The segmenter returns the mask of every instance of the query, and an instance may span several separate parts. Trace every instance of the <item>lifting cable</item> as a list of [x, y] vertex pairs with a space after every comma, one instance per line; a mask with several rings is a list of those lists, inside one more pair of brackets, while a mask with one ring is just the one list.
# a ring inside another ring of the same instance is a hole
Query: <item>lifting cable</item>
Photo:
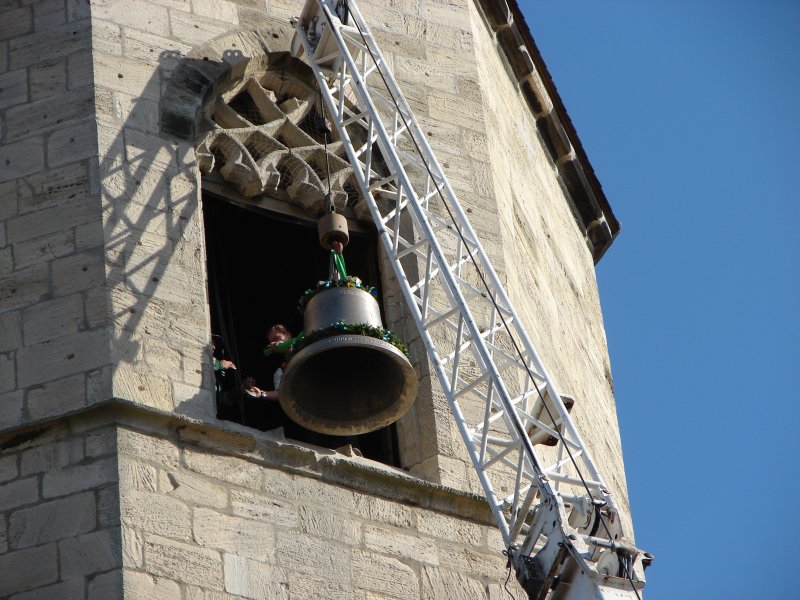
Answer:
[[[450, 218], [461, 241], [468, 250], [467, 253], [501, 321], [503, 326], [511, 341], [516, 352], [537, 392], [544, 408], [552, 422], [555, 430], [571, 461], [578, 475], [589, 498], [593, 504], [597, 502], [583, 476], [571, 450], [565, 440], [555, 418], [544, 400], [543, 394], [536, 382], [532, 372], [502, 312], [493, 295], [490, 287], [476, 260], [468, 242], [453, 214], [452, 210], [442, 192], [441, 188], [435, 178], [427, 161], [423, 160], [423, 163], [440, 199]], [[411, 141], [420, 157], [424, 156], [404, 115], [384, 75], [383, 71], [372, 50], [356, 17], [353, 21], [384, 85], [394, 106], [401, 118]], [[626, 567], [625, 574], [638, 600], [642, 600], [634, 584], [630, 571]], [[598, 515], [609, 540], [613, 537], [603, 515], [598, 511]], [[348, 0], [344, 0], [343, 6], [349, 13]]]

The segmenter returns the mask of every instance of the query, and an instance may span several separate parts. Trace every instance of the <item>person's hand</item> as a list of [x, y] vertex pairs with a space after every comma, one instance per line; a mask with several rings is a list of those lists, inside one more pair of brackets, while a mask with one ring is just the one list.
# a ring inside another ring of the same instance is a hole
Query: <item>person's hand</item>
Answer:
[[235, 364], [231, 361], [222, 359], [219, 362], [223, 370], [231, 369], [236, 370], [237, 368]]
[[242, 391], [247, 394], [253, 397], [265, 397], [266, 393], [255, 385], [255, 379], [252, 377], [245, 377], [242, 383]]

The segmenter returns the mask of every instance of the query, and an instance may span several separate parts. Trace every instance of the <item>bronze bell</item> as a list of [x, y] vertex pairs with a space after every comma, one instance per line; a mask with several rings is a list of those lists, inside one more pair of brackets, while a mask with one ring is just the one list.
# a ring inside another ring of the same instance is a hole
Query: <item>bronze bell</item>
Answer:
[[[363, 335], [345, 333], [320, 339], [303, 348], [289, 360], [279, 388], [279, 401], [284, 411], [292, 420], [313, 431], [338, 436], [361, 434], [376, 430], [397, 420], [409, 409], [416, 396], [418, 381], [413, 368], [406, 356], [395, 346], [385, 340]], [[371, 294], [361, 288], [333, 287], [318, 292], [309, 300], [304, 312], [304, 331], [308, 333], [334, 326], [338, 322], [382, 327], [378, 303]]]

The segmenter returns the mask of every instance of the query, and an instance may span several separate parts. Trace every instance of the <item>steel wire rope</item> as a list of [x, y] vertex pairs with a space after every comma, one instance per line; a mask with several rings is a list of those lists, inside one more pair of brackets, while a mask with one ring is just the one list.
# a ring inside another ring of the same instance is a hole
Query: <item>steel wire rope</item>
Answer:
[[[486, 291], [490, 300], [502, 322], [503, 326], [513, 345], [515, 351], [525, 367], [527, 374], [534, 386], [545, 410], [553, 423], [553, 427], [565, 449], [593, 505], [596, 501], [573, 455], [548, 406], [528, 364], [499, 306], [492, 295], [490, 287], [479, 267], [472, 251], [467, 250], [467, 253]], [[364, 44], [363, 45], [369, 54], [396, 110], [403, 122], [405, 129], [419, 156], [423, 158], [423, 164], [448, 214], [462, 243], [469, 249], [469, 244], [453, 214], [451, 209], [423, 154], [399, 104], [393, 93], [373, 52], [362, 30], [357, 17], [352, 19]], [[625, 574], [638, 600], [642, 600], [627, 568]], [[612, 537], [610, 530], [601, 513], [596, 511], [610, 541]], [[353, 15], [349, 10], [349, 0], [344, 0], [343, 4], [348, 14]]]

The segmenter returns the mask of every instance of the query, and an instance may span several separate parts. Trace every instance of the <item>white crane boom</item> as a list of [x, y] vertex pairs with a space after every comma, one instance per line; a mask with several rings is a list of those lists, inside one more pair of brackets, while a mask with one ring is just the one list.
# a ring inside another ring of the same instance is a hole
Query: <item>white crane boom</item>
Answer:
[[[336, 128], [407, 303], [503, 537], [518, 578], [530, 598], [557, 600], [617, 600], [641, 598], [645, 567], [650, 557], [634, 547], [625, 545], [617, 508], [572, 420], [568, 410], [538, 356], [443, 171], [404, 98], [367, 25], [353, 0], [307, 0], [296, 28], [292, 51], [296, 57], [304, 56], [313, 71], [330, 118]], [[546, 453], [536, 450], [542, 444], [555, 446]]]

